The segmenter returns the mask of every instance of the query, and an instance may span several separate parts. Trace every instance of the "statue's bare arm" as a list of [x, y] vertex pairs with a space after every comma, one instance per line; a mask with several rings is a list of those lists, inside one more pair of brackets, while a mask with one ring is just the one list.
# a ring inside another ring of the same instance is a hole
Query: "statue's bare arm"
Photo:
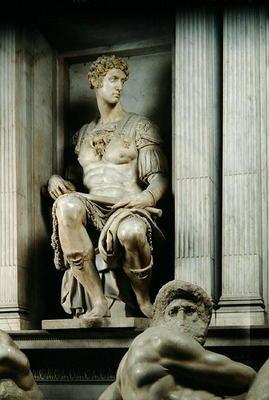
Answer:
[[[9, 336], [4, 332], [0, 331], [0, 379], [9, 379], [15, 383], [13, 384], [18, 386], [18, 390], [22, 390], [28, 394], [29, 398], [39, 400], [43, 399], [43, 396], [35, 382], [31, 371], [29, 361], [25, 355], [25, 354], [20, 351]], [[13, 389], [15, 391], [15, 385]]]
[[115, 204], [112, 208], [118, 208], [122, 207], [129, 208], [139, 208], [154, 207], [165, 192], [167, 188], [168, 184], [167, 179], [164, 174], [159, 173], [155, 173], [150, 176], [148, 180], [149, 184], [145, 190], [140, 193], [133, 195], [128, 195], [128, 199], [124, 199]]
[[30, 365], [29, 367], [29, 362], [25, 355], [17, 349], [10, 346], [1, 344], [0, 351], [0, 378], [4, 378], [5, 376], [10, 375], [27, 374], [29, 371]]
[[148, 178], [149, 185], [146, 190], [146, 191], [150, 191], [153, 195], [156, 203], [162, 198], [167, 189], [168, 185], [168, 180], [165, 174], [163, 173], [152, 173]]
[[189, 382], [202, 388], [213, 392], [220, 395], [224, 394], [228, 395], [239, 394], [248, 390], [256, 375], [253, 369], [241, 363], [233, 361], [227, 357], [219, 354], [208, 351], [193, 339], [186, 335], [179, 337], [172, 338], [168, 341], [163, 340], [163, 342], [160, 346], [160, 364], [170, 372], [174, 376], [184, 383]]
[[254, 382], [251, 387], [246, 397], [246, 400], [269, 400], [269, 359], [268, 359], [261, 368], [258, 372]]

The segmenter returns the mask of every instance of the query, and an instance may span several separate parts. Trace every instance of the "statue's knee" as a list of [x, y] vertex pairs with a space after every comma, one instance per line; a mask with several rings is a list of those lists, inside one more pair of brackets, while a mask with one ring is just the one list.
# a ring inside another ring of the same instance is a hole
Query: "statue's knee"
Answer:
[[78, 269], [83, 271], [87, 269], [88, 267], [88, 262], [94, 257], [94, 253], [92, 249], [89, 249], [86, 251], [67, 252], [66, 256], [67, 260], [72, 268]]
[[80, 200], [75, 197], [71, 195], [69, 196], [63, 196], [59, 198], [58, 199], [56, 205], [56, 215], [59, 223], [61, 223], [66, 226], [71, 226], [75, 225], [79, 222], [82, 222], [85, 216], [85, 209], [83, 204]]
[[147, 240], [146, 235], [146, 227], [143, 221], [133, 218], [131, 218], [121, 223], [118, 229], [117, 235], [119, 240], [122, 245], [128, 248], [135, 248], [140, 247], [145, 245]]

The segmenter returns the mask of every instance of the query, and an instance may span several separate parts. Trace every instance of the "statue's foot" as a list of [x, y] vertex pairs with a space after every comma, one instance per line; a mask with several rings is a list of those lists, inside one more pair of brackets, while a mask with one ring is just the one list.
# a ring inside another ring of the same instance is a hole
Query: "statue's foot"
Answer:
[[151, 303], [150, 302], [146, 302], [144, 303], [139, 305], [141, 311], [146, 317], [151, 318], [152, 318], [153, 314], [153, 307]]
[[85, 319], [99, 318], [110, 317], [111, 315], [110, 311], [107, 304], [100, 303], [102, 304], [96, 304], [91, 311], [88, 311], [80, 316], [80, 318]]

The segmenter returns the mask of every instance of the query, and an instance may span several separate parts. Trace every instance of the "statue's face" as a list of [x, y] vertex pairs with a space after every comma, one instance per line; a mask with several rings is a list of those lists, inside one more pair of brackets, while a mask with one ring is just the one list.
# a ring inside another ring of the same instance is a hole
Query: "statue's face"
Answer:
[[[199, 342], [203, 342], [204, 337], [207, 330], [207, 323], [200, 318], [200, 313], [205, 313], [205, 308], [203, 304], [199, 305], [189, 300], [185, 299], [175, 299], [168, 305], [165, 311], [164, 318], [166, 322], [170, 321], [174, 321], [176, 325], [186, 333], [197, 339]], [[199, 308], [199, 314], [198, 311], [198, 306]]]
[[102, 80], [102, 87], [96, 88], [96, 91], [99, 97], [103, 98], [105, 101], [111, 104], [115, 104], [119, 101], [123, 88], [124, 83], [126, 79], [126, 75], [125, 74], [122, 70], [113, 68], [114, 69], [109, 70]]

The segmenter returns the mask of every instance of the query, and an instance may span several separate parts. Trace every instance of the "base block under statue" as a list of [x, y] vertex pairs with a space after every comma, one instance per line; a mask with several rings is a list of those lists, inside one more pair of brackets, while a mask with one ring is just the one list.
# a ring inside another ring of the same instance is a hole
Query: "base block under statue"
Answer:
[[42, 329], [47, 330], [57, 330], [95, 328], [130, 328], [145, 329], [149, 326], [150, 320], [146, 318], [124, 317], [108, 317], [106, 318], [99, 318], [85, 319], [81, 318], [65, 319], [43, 320], [42, 323]]

